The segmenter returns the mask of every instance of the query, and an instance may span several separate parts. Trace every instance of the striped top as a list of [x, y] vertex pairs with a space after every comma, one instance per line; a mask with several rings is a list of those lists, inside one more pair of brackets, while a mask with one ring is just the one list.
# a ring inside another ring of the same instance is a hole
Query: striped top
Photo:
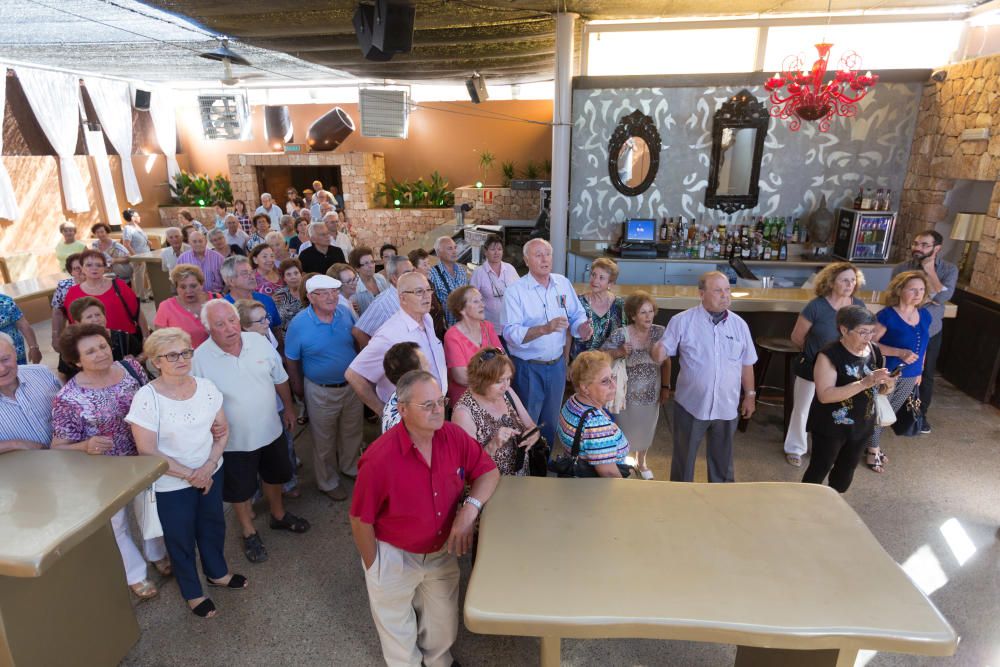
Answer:
[[[623, 463], [629, 449], [628, 442], [620, 428], [613, 422], [609, 414], [602, 408], [591, 413], [586, 420], [580, 443], [580, 458], [591, 465]], [[571, 451], [576, 430], [582, 415], [593, 406], [580, 403], [573, 394], [566, 402], [561, 410], [559, 422], [559, 438], [565, 447], [567, 454]]]
[[401, 308], [398, 293], [396, 286], [391, 285], [377, 296], [364, 311], [355, 326], [370, 337], [374, 335], [382, 325]]
[[40, 365], [20, 365], [18, 369], [18, 386], [12, 398], [0, 393], [0, 440], [21, 440], [40, 443], [48, 448], [52, 439], [51, 417], [53, 400], [60, 389], [60, 383], [47, 367]]

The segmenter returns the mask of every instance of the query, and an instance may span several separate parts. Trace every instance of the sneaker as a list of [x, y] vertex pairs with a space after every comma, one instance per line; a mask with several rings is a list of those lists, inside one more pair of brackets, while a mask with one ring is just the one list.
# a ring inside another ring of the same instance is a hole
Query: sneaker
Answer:
[[922, 419], [922, 424], [920, 430], [920, 434], [929, 434], [933, 431], [929, 422], [926, 417]]

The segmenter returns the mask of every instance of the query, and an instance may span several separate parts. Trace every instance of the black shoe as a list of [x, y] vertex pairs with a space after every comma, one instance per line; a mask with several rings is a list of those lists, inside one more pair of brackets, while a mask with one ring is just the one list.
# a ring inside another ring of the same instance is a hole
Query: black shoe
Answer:
[[259, 536], [256, 532], [253, 534], [243, 538], [244, 544], [244, 551], [245, 555], [250, 562], [255, 563], [266, 561], [268, 558], [268, 554]]
[[920, 431], [921, 434], [929, 434], [933, 431], [929, 422], [925, 416], [922, 420]]
[[278, 520], [272, 514], [269, 525], [271, 529], [279, 530], [288, 530], [294, 533], [306, 533], [310, 528], [310, 523], [306, 520], [291, 513], [286, 511], [282, 519]]

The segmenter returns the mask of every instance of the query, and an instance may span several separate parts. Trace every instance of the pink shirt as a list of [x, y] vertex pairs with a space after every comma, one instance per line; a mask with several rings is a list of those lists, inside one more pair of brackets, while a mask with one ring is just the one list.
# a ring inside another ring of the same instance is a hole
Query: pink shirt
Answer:
[[[482, 345], [478, 346], [455, 326], [449, 328], [446, 332], [444, 338], [444, 347], [446, 363], [448, 368], [463, 367], [467, 366], [470, 360], [479, 350], [489, 347], [503, 349], [492, 323], [484, 319], [481, 324]], [[449, 384], [448, 393], [451, 405], [455, 405], [467, 387], [459, 384], [452, 379]]]
[[677, 381], [675, 400], [697, 420], [730, 420], [738, 417], [742, 370], [744, 366], [752, 366], [758, 359], [748, 325], [743, 319], [731, 311], [727, 311], [725, 319], [713, 325], [710, 314], [700, 304], [671, 318], [659, 343], [670, 356], [679, 356], [680, 370]]
[[504, 297], [507, 287], [519, 279], [517, 272], [511, 264], [502, 261], [499, 274], [493, 271], [488, 262], [484, 262], [472, 274], [470, 278], [470, 284], [478, 289], [482, 296], [484, 301], [486, 319], [493, 324], [495, 329], [502, 330], [503, 326], [504, 302]]
[[[156, 329], [171, 327], [179, 327], [190, 335], [193, 349], [197, 349], [209, 336], [199, 318], [179, 304], [176, 297], [171, 297], [161, 303], [157, 310], [153, 324]], [[208, 298], [221, 298], [220, 294], [210, 294]]]
[[376, 392], [381, 402], [388, 402], [396, 387], [385, 376], [383, 361], [388, 349], [400, 342], [415, 342], [427, 358], [431, 366], [429, 370], [437, 379], [443, 391], [448, 390], [447, 371], [443, 346], [434, 333], [433, 321], [429, 314], [424, 315], [420, 324], [404, 311], [400, 310], [381, 326], [364, 349], [355, 358], [349, 368], [376, 385]]

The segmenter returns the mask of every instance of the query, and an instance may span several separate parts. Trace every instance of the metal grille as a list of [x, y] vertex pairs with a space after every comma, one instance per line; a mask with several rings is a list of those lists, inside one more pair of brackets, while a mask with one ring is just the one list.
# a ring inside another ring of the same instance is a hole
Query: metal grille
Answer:
[[359, 92], [359, 103], [361, 115], [361, 132], [363, 136], [369, 137], [392, 138], [406, 138], [408, 127], [408, 92], [404, 90], [379, 88], [361, 88]]
[[249, 129], [249, 125], [246, 121], [248, 116], [246, 102], [242, 95], [228, 94], [214, 94], [212, 95], [199, 95], [198, 100], [204, 135], [206, 139], [213, 140], [248, 139], [244, 131]]

